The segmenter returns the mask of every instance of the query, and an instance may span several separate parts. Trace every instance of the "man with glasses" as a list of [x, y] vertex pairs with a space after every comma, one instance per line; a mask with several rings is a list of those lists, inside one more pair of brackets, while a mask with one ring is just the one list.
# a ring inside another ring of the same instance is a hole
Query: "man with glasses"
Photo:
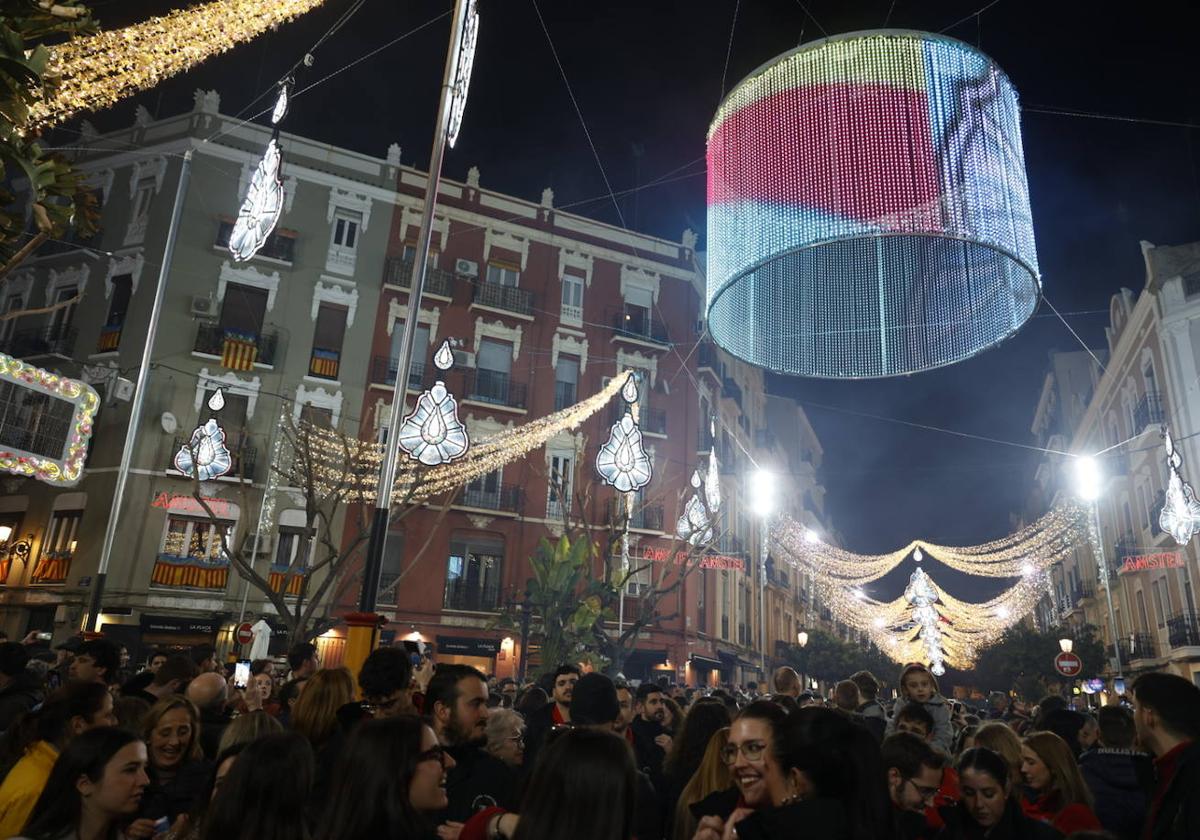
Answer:
[[358, 683], [369, 712], [377, 719], [417, 713], [412, 700], [412, 664], [410, 655], [404, 648], [390, 647], [380, 647], [370, 653], [358, 674]]
[[884, 739], [881, 749], [882, 764], [886, 772], [887, 785], [893, 806], [895, 833], [896, 840], [917, 840], [934, 835], [940, 826], [935, 827], [930, 814], [941, 785], [947, 760], [945, 755], [931, 746], [927, 740], [909, 732], [898, 732]]

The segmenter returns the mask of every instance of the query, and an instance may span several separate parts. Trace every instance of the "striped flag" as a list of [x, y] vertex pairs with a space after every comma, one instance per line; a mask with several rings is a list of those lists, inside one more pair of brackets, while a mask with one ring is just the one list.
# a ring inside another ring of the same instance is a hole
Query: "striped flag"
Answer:
[[223, 338], [222, 351], [222, 363], [224, 367], [234, 370], [247, 371], [252, 370], [257, 357], [258, 351], [256, 337], [226, 331]]

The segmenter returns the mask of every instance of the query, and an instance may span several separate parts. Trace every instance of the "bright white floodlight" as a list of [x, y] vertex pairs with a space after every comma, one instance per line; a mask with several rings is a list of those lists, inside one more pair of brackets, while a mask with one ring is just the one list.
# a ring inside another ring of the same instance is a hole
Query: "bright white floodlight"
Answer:
[[1102, 475], [1098, 464], [1092, 456], [1083, 456], [1076, 459], [1073, 465], [1075, 486], [1077, 495], [1085, 502], [1095, 502], [1101, 494]]
[[759, 469], [751, 476], [751, 506], [755, 513], [764, 518], [768, 517], [774, 512], [776, 504], [776, 476], [771, 472], [764, 469]]
[[806, 544], [816, 544], [820, 542], [820, 536], [818, 532], [811, 528], [806, 528], [803, 533], [803, 539]]
[[1062, 652], [1067, 653], [1071, 653], [1073, 649], [1073, 640], [1067, 638], [1059, 639], [1059, 645]]

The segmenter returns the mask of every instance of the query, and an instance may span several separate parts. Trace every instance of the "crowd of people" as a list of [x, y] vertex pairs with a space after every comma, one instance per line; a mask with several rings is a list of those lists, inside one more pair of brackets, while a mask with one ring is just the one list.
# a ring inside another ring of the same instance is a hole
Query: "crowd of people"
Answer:
[[769, 693], [757, 687], [687, 688], [662, 681], [633, 684], [566, 664], [523, 686], [459, 664], [433, 664], [399, 646], [373, 650], [357, 676], [340, 667], [322, 668], [314, 645], [296, 645], [283, 663], [255, 661], [241, 686], [208, 646], [156, 653], [134, 674], [120, 646], [104, 639], [72, 640], [46, 659], [24, 643], [0, 642], [0, 840], [378, 840], [383, 837], [422, 840], [748, 840], [795, 837], [902, 840], [980, 838], [1179, 840], [1200, 838], [1200, 688], [1179, 676], [1147, 672], [1133, 682], [1128, 699], [1088, 713], [1054, 694], [1028, 710], [998, 691], [978, 710], [943, 696], [934, 675], [920, 663], [903, 667], [894, 703], [880, 700], [878, 679], [864, 670], [837, 684], [827, 699], [808, 691], [792, 668], [778, 669]]

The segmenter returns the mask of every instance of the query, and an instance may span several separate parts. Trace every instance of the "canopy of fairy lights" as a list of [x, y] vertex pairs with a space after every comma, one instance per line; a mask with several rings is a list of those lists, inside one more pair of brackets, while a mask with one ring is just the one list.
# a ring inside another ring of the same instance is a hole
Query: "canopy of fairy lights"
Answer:
[[1000, 68], [978, 49], [953, 39], [922, 32], [884, 30], [846, 34], [809, 43], [764, 65], [735, 87], [721, 104], [708, 132], [708, 327], [718, 344], [746, 361], [783, 374], [833, 378], [870, 378], [921, 372], [966, 359], [1012, 335], [1034, 313], [1040, 287], [1015, 88]]
[[[976, 546], [961, 547], [945, 546], [918, 540], [890, 554], [860, 555], [814, 540], [803, 524], [781, 516], [771, 534], [773, 553], [811, 576], [819, 600], [840, 621], [867, 635], [885, 653], [899, 662], [926, 661], [938, 672], [948, 667], [970, 668], [980, 651], [1028, 614], [1050, 587], [1049, 570], [1086, 538], [1086, 510], [1069, 503], [1053, 510], [1032, 525], [1004, 538]], [[912, 574], [903, 595], [884, 602], [869, 596], [863, 587], [889, 573], [909, 558], [919, 564], [929, 556], [958, 571], [989, 578], [1017, 578], [1014, 584], [987, 602], [973, 603], [959, 600], [937, 585], [920, 565]]]

